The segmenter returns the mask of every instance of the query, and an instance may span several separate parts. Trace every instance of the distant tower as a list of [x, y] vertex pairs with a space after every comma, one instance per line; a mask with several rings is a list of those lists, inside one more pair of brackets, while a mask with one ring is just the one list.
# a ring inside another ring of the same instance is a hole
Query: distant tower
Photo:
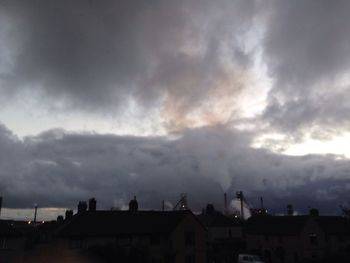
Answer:
[[136, 199], [136, 196], [134, 196], [134, 199], [129, 202], [129, 211], [132, 212], [137, 212], [138, 210], [138, 203]]
[[87, 205], [86, 201], [80, 201], [78, 204], [78, 213], [86, 212], [87, 210]]
[[226, 191], [224, 194], [224, 214], [227, 215], [228, 213], [227, 197]]
[[319, 210], [315, 208], [311, 208], [309, 211], [310, 216], [313, 217], [318, 217], [319, 215]]
[[180, 199], [173, 209], [174, 210], [189, 210], [187, 200], [187, 195], [186, 193], [182, 193], [180, 197]]
[[236, 196], [238, 200], [239, 198], [241, 208], [240, 215], [242, 220], [244, 220], [244, 207], [243, 209], [244, 196], [242, 191], [240, 191], [236, 193]]
[[91, 198], [90, 200], [89, 198], [89, 211], [96, 211], [96, 204], [97, 202], [95, 198]]

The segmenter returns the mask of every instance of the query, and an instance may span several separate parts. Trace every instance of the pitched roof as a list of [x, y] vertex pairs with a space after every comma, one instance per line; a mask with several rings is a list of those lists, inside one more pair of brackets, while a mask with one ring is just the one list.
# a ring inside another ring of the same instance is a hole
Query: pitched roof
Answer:
[[176, 227], [186, 216], [191, 215], [193, 216], [192, 212], [188, 211], [139, 211], [135, 212], [125, 211], [97, 211], [91, 212], [91, 211], [75, 215], [70, 221], [59, 229], [56, 235], [63, 237], [94, 236], [106, 236], [127, 235], [134, 234], [138, 235], [155, 234], [162, 234], [171, 233]]
[[217, 211], [213, 211], [212, 213], [205, 213], [205, 212], [199, 215], [198, 214], [198, 219], [207, 227], [233, 227], [239, 225], [239, 222], [229, 218], [221, 213]]
[[11, 224], [6, 221], [0, 221], [0, 237], [18, 237], [22, 236], [22, 234], [14, 228]]
[[259, 216], [255, 217], [252, 217], [247, 220], [245, 224], [245, 232], [249, 234], [254, 234], [275, 235], [294, 235], [299, 233], [302, 229], [304, 225], [309, 218], [308, 216]]
[[322, 216], [315, 218], [315, 220], [320, 226], [326, 234], [345, 234], [349, 235], [350, 233], [350, 219], [338, 216]]

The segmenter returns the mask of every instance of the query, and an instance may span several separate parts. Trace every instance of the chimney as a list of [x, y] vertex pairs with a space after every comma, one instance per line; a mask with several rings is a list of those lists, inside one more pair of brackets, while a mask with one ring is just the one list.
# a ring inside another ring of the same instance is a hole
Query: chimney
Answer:
[[210, 215], [214, 214], [215, 208], [214, 210], [214, 205], [212, 204], [207, 204], [205, 213], [208, 215]]
[[311, 208], [309, 211], [309, 215], [312, 217], [318, 217], [319, 215], [319, 210], [315, 208]]
[[73, 218], [73, 210], [66, 210], [65, 215], [65, 220], [69, 220]]
[[134, 196], [134, 199], [129, 202], [129, 211], [132, 212], [137, 212], [138, 210], [138, 203], [136, 199], [136, 196]]
[[89, 198], [89, 206], [88, 210], [91, 211], [96, 211], [96, 204], [97, 202], [95, 198], [91, 198], [90, 200]]
[[287, 207], [287, 215], [289, 216], [293, 216], [294, 212], [293, 206], [290, 204], [288, 204]]
[[58, 215], [57, 218], [57, 223], [63, 223], [64, 220], [62, 215]]
[[78, 214], [84, 212], [88, 211], [87, 210], [87, 205], [86, 201], [80, 201], [78, 204]]

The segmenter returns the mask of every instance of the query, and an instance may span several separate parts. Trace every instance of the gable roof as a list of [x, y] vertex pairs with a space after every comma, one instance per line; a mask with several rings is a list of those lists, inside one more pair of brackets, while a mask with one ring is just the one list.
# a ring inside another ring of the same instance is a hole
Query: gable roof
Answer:
[[22, 236], [22, 233], [21, 233], [14, 228], [9, 222], [4, 221], [0, 221], [0, 237], [18, 237]]
[[245, 224], [245, 233], [250, 234], [276, 235], [295, 235], [299, 233], [302, 229], [305, 224], [310, 217], [306, 216], [255, 216], [257, 217], [252, 217], [247, 220]]
[[97, 236], [136, 235], [159, 234], [166, 234], [171, 233], [186, 216], [195, 216], [189, 211], [139, 211], [135, 212], [125, 211], [90, 211], [82, 213], [76, 215], [68, 222], [58, 230], [57, 235], [63, 237]]
[[199, 215], [198, 214], [198, 219], [207, 227], [234, 227], [239, 225], [239, 223], [237, 220], [231, 219], [228, 217], [217, 211], [213, 211], [212, 213], [205, 213], [205, 212]]
[[315, 220], [320, 226], [326, 234], [338, 234], [345, 235], [343, 234], [349, 235], [350, 233], [350, 219], [338, 216], [323, 216], [315, 218]]

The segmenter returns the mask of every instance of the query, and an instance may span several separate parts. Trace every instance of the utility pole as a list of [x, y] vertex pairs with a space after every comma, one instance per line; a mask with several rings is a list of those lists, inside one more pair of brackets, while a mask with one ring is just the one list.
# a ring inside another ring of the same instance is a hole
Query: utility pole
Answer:
[[0, 216], [1, 216], [2, 202], [3, 199], [1, 195], [0, 197]]
[[33, 221], [35, 225], [36, 222], [37, 215], [37, 211], [38, 205], [37, 204], [34, 204], [35, 210], [34, 216], [34, 220]]

